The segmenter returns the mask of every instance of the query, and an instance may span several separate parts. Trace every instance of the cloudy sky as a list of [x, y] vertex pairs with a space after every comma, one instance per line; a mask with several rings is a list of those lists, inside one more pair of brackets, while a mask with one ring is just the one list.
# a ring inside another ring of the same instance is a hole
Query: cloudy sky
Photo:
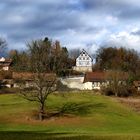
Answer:
[[140, 50], [140, 0], [0, 0], [0, 36], [6, 39], [8, 43], [10, 48], [14, 48], [18, 49], [25, 48], [25, 44], [30, 41], [34, 39], [38, 39], [47, 36], [55, 40], [59, 40], [63, 46], [70, 48], [77, 48], [77, 47], [90, 49], [95, 50], [100, 46], [106, 44], [118, 46], [123, 46]]

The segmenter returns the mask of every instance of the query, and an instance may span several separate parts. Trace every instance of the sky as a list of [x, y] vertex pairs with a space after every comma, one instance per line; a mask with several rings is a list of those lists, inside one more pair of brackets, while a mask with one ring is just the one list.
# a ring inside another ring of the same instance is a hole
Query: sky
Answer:
[[65, 45], [68, 49], [79, 48], [84, 48], [89, 51], [95, 51], [101, 46], [107, 45], [110, 46], [121, 46], [133, 49], [140, 51], [140, 0], [0, 0], [0, 37], [5, 38], [8, 43], [9, 49], [24, 49], [27, 43], [33, 40], [48, 37], [53, 40], [59, 40], [64, 47]]

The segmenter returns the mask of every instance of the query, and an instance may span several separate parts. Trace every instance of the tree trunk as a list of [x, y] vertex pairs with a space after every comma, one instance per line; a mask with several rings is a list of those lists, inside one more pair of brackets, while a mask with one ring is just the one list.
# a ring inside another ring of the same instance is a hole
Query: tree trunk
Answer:
[[44, 103], [41, 103], [41, 105], [39, 115], [39, 120], [42, 121], [44, 120], [44, 113], [45, 115], [44, 108]]

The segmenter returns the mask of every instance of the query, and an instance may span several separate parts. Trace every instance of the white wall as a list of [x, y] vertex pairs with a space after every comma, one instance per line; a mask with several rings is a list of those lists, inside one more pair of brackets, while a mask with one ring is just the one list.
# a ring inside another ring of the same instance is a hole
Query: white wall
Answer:
[[8, 68], [10, 67], [6, 66], [2, 68], [3, 70], [8, 71], [10, 69]]
[[61, 80], [62, 84], [67, 86], [68, 87], [72, 89], [76, 89], [83, 90], [84, 89], [84, 85], [83, 80], [84, 80], [84, 76], [82, 76], [80, 77], [65, 78], [62, 78]]
[[87, 82], [85, 83], [84, 84], [84, 90], [92, 90], [92, 82]]
[[84, 66], [86, 67], [82, 66], [77, 66], [79, 67], [76, 66], [72, 68], [74, 69], [73, 70], [81, 72], [92, 72], [92, 67], [90, 66]]

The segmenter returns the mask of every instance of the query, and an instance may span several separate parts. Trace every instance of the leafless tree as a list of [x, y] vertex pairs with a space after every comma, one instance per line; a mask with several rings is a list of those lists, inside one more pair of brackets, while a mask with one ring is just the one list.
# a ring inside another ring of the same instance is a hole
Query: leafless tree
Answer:
[[122, 92], [127, 92], [128, 84], [127, 86], [128, 77], [129, 77], [128, 73], [121, 71], [116, 71], [118, 70], [114, 71], [116, 70], [113, 71], [109, 70], [111, 71], [107, 71], [105, 77], [108, 82], [109, 82], [108, 87], [114, 94], [116, 96], [121, 96], [121, 94], [126, 94], [124, 93]]
[[30, 87], [25, 87], [21, 89], [21, 92], [20, 92], [22, 96], [26, 99], [30, 101], [34, 101], [39, 103], [39, 119], [42, 120], [44, 119], [44, 115], [48, 116], [47, 115], [47, 113], [45, 111], [45, 104], [49, 95], [55, 91], [56, 91], [56, 76], [53, 74], [37, 73], [38, 74], [33, 74], [32, 84], [31, 82], [29, 86]]
[[33, 43], [28, 44], [30, 60], [30, 64], [32, 68], [31, 78], [31, 82], [32, 81], [28, 87], [23, 87], [21, 90], [21, 95], [26, 99], [30, 101], [35, 101], [39, 103], [39, 119], [42, 120], [43, 120], [45, 112], [45, 104], [47, 101], [48, 97], [52, 92], [56, 91], [56, 87], [57, 79], [55, 74], [48, 74], [47, 72], [49, 65], [48, 66], [49, 56], [49, 52], [50, 44], [49, 40], [45, 41], [45, 42], [42, 40], [38, 40], [36, 41], [31, 42]]
[[80, 52], [80, 49], [78, 48], [76, 49], [71, 49], [69, 52], [69, 54], [70, 58], [75, 59], [79, 56]]

